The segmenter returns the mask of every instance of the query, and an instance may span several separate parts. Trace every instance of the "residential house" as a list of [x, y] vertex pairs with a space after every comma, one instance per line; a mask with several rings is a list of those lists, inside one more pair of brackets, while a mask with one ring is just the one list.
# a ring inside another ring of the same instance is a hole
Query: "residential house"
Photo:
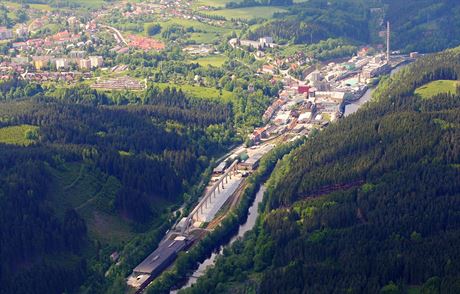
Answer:
[[69, 64], [69, 61], [65, 58], [59, 58], [55, 60], [56, 64], [56, 69], [61, 69], [68, 68]]
[[45, 67], [48, 66], [49, 61], [50, 63], [51, 57], [49, 56], [33, 56], [32, 58], [33, 64], [36, 70], [40, 70]]
[[101, 56], [90, 56], [89, 59], [91, 63], [91, 68], [98, 68], [102, 66], [103, 66], [103, 57]]
[[79, 68], [83, 70], [86, 69], [91, 69], [92, 66], [91, 61], [90, 59], [80, 59], [79, 62]]
[[11, 30], [6, 28], [7, 27], [0, 27], [0, 40], [2, 40], [11, 39], [13, 36], [13, 34]]

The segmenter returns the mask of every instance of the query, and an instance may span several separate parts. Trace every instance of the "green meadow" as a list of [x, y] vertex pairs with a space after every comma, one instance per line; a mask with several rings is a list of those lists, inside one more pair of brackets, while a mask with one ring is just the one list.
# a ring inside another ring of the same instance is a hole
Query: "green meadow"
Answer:
[[459, 86], [459, 81], [447, 80], [437, 80], [439, 81], [434, 81], [422, 86], [417, 89], [416, 88], [415, 94], [421, 95], [420, 96], [424, 99], [428, 99], [438, 94], [443, 93], [450, 93], [455, 94], [456, 92], [457, 86]]
[[224, 55], [210, 55], [212, 56], [200, 57], [199, 58], [190, 60], [190, 63], [197, 63], [201, 65], [202, 66], [209, 66], [220, 67], [226, 62], [228, 58]]
[[203, 6], [207, 6], [219, 8], [225, 7], [226, 4], [230, 2], [236, 2], [238, 3], [243, 1], [241, 0], [203, 0], [199, 0], [194, 3], [195, 8], [196, 7]]
[[[223, 35], [228, 34], [232, 32], [231, 28], [214, 25], [209, 24], [190, 19], [173, 18], [166, 21], [156, 23], [162, 26], [162, 33], [166, 29], [174, 25], [179, 25], [188, 28], [193, 27], [196, 32], [192, 32], [189, 39], [194, 41], [197, 43], [212, 43], [215, 41], [220, 39]], [[154, 36], [154, 38], [161, 39], [161, 32]]]
[[210, 11], [209, 14], [214, 15], [222, 16], [228, 19], [246, 19], [246, 20], [258, 18], [263, 18], [268, 19], [272, 17], [274, 13], [279, 12], [285, 12], [286, 10], [282, 8], [274, 7], [258, 6], [260, 7], [235, 8], [237, 9], [225, 9]]
[[0, 128], [0, 143], [17, 145], [26, 146], [33, 144], [36, 140], [36, 139], [38, 128], [37, 126], [29, 125], [25, 125], [12, 126]]

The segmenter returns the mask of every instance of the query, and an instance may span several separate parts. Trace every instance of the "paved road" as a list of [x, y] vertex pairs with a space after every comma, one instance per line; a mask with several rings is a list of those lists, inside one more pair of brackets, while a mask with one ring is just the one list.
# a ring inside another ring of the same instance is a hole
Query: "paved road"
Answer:
[[125, 39], [120, 32], [120, 31], [113, 27], [105, 25], [99, 25], [103, 28], [106, 28], [111, 30], [115, 32], [115, 33], [119, 38], [125, 45], [128, 45], [127, 41]]

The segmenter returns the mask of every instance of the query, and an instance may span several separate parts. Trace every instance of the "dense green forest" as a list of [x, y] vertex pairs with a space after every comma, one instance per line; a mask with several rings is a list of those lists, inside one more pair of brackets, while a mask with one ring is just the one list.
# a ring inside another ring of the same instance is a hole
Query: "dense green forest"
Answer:
[[[0, 143], [0, 255], [2, 262], [0, 269], [1, 293], [55, 293], [70, 292], [84, 283], [82, 291], [89, 293], [104, 292], [112, 280], [104, 277], [104, 271], [108, 270], [110, 249], [122, 249], [134, 231], [141, 235], [123, 257], [123, 262], [114, 272], [122, 277], [153, 248], [158, 240], [157, 230], [164, 231], [169, 225], [170, 209], [197, 196], [190, 193], [213, 158], [225, 151], [234, 142], [232, 105], [224, 103], [188, 98], [180, 90], [151, 88], [144, 93], [142, 102], [137, 104], [117, 105], [109, 96], [84, 87], [69, 89], [54, 97], [48, 96], [40, 86], [13, 80], [1, 84], [0, 131], [11, 130], [10, 126], [25, 126], [14, 130], [28, 130], [23, 134], [30, 143], [26, 146]], [[126, 234], [120, 241], [111, 240], [110, 236], [118, 229]], [[66, 179], [74, 171], [74, 178]], [[108, 220], [121, 227], [113, 226]]]
[[312, 44], [328, 38], [337, 37], [347, 38], [347, 39], [365, 43], [369, 41], [369, 34], [368, 23], [370, 19], [368, 7], [359, 1], [352, 0], [340, 1], [330, 1], [314, 0], [301, 3], [290, 7], [287, 12], [275, 14], [274, 19], [266, 24], [259, 26], [254, 30], [248, 32], [248, 37], [254, 39], [265, 36], [271, 36], [278, 42], [283, 43], [290, 42], [296, 44]]
[[[271, 75], [257, 73], [265, 61], [255, 57], [252, 49], [231, 48], [227, 40], [238, 37], [254, 39], [270, 35], [283, 46], [263, 49], [267, 55], [288, 58], [300, 51], [307, 57], [322, 61], [354, 55], [361, 45], [382, 43], [381, 31], [388, 19], [392, 27], [392, 46], [393, 50], [431, 52], [460, 44], [460, 2], [456, 0], [245, 0], [226, 2], [226, 8], [273, 6], [283, 8], [270, 19], [227, 19], [223, 33], [215, 33], [214, 46], [223, 65], [205, 66], [201, 57], [189, 55], [181, 50], [183, 45], [202, 43], [191, 39], [191, 34], [204, 34], [198, 26], [156, 24], [156, 13], [124, 25], [123, 9], [115, 12], [105, 21], [127, 34], [129, 30], [162, 38], [168, 44], [164, 51], [132, 51], [128, 54], [116, 54], [106, 42], [92, 54], [103, 54], [105, 67], [126, 64], [130, 77], [147, 82], [146, 91], [96, 91], [81, 78], [75, 86], [61, 84], [28, 82], [16, 78], [0, 81], [0, 258], [0, 293], [125, 293], [125, 279], [135, 266], [154, 250], [160, 240], [179, 216], [179, 206], [185, 204], [185, 213], [203, 193], [217, 158], [242, 141], [256, 127], [263, 125], [262, 115], [284, 85]], [[221, 226], [188, 251], [180, 254], [175, 264], [158, 278], [146, 292], [165, 293], [184, 282], [199, 262], [228, 239], [244, 219], [257, 190], [276, 168], [267, 183], [262, 215], [253, 231], [229, 248], [211, 271], [186, 293], [406, 293], [460, 293], [460, 92], [423, 99], [414, 93], [414, 89], [436, 80], [460, 80], [460, 49], [426, 57], [393, 78], [383, 78], [374, 93], [375, 101], [361, 111], [312, 136], [299, 147], [300, 141], [278, 147], [262, 160], [259, 169], [249, 179], [240, 204]], [[0, 26], [11, 28], [20, 23], [27, 23], [27, 3], [49, 4], [52, 9], [67, 8], [78, 10], [80, 20], [86, 22], [91, 8], [111, 4], [115, 0], [11, 0], [24, 6], [13, 15], [4, 4], [0, 4]], [[8, 57], [22, 56], [9, 41], [2, 43], [0, 50]], [[64, 20], [53, 28], [56, 32], [69, 28]], [[291, 75], [302, 78], [303, 67]], [[224, 16], [213, 16], [216, 23], [224, 20]], [[37, 37], [44, 37], [52, 32], [44, 30]], [[95, 77], [104, 77], [103, 71], [96, 70]], [[110, 259], [112, 253], [119, 253], [119, 258]], [[73, 13], [62, 12], [65, 19]]]
[[440, 94], [425, 100], [414, 94], [415, 89], [433, 80], [445, 79], [457, 80], [460, 72], [460, 48], [423, 58], [392, 77], [384, 79], [374, 94], [374, 101], [353, 115], [332, 125], [309, 140], [302, 146], [292, 152], [279, 163], [266, 185], [267, 191], [264, 197], [263, 212], [255, 229], [226, 251], [211, 270], [185, 293], [408, 293], [460, 293], [460, 90], [455, 94]]
[[178, 286], [186, 281], [186, 277], [192, 273], [192, 271], [196, 269], [198, 262], [202, 262], [221, 246], [229, 241], [237, 232], [240, 225], [246, 221], [249, 209], [253, 203], [262, 182], [268, 178], [280, 159], [303, 142], [303, 138], [298, 140], [278, 146], [272, 150], [262, 158], [258, 169], [249, 177], [242, 194], [242, 198], [235, 210], [227, 217], [223, 221], [217, 228], [201, 240], [186, 253], [180, 253], [178, 258], [171, 269], [162, 273], [147, 289], [147, 293], [152, 294], [169, 293], [170, 289]]
[[248, 32], [248, 37], [253, 39], [268, 35], [274, 37], [277, 41], [282, 43], [291, 42], [295, 44], [313, 44], [328, 38], [346, 38], [351, 43], [357, 42], [362, 44], [375, 43], [383, 43], [383, 39], [377, 37], [379, 32], [385, 30], [384, 24], [387, 20], [391, 22], [392, 30], [392, 48], [406, 52], [414, 51], [427, 52], [434, 52], [460, 45], [459, 17], [460, 13], [460, 3], [455, 0], [410, 0], [406, 1], [394, 0], [373, 1], [351, 0], [337, 0], [333, 1], [319, 0], [311, 0], [289, 6], [287, 12], [275, 14], [274, 19]]
[[392, 24], [393, 30], [392, 37], [395, 48], [402, 49], [407, 52], [411, 51], [434, 52], [460, 45], [460, 5], [459, 1], [453, 0], [416, 0], [409, 1], [387, 0], [383, 2], [388, 8], [386, 14], [387, 18]]

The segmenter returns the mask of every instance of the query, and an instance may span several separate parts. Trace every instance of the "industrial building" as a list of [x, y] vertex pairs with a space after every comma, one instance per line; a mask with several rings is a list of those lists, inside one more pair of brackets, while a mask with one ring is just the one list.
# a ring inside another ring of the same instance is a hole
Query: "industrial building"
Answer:
[[192, 242], [191, 240], [183, 236], [176, 236], [176, 237], [165, 240], [161, 242], [158, 248], [136, 267], [134, 268], [133, 273], [128, 279], [128, 284], [134, 288], [143, 289], [175, 260], [179, 252], [187, 248]]
[[[258, 166], [262, 157], [274, 148], [274, 144], [268, 144], [258, 149], [255, 149], [254, 152], [250, 152], [249, 157], [247, 160], [238, 164], [238, 168], [242, 170], [247, 170], [251, 171], [257, 169]], [[253, 150], [249, 150], [247, 151], [251, 151]]]
[[213, 174], [218, 175], [218, 174], [222, 174], [224, 173], [227, 166], [227, 162], [226, 161], [222, 161], [215, 169], [214, 167]]
[[219, 190], [216, 189], [214, 193], [215, 196], [211, 196], [207, 198], [208, 200], [203, 203], [192, 218], [194, 227], [200, 227], [203, 223], [207, 223], [211, 221], [215, 218], [219, 211], [238, 188], [243, 180], [242, 174], [237, 173], [232, 176], [221, 182], [223, 183], [216, 182], [217, 186], [220, 186]]
[[178, 253], [187, 246], [189, 242], [186, 238], [182, 236], [178, 236], [173, 239], [166, 240], [152, 253], [142, 262], [133, 270], [134, 274], [148, 274], [154, 276], [160, 272], [171, 263], [172, 260], [174, 260]]
[[239, 165], [239, 169], [246, 170], [255, 170], [258, 166], [261, 156], [256, 156], [249, 158], [245, 161], [240, 163]]

